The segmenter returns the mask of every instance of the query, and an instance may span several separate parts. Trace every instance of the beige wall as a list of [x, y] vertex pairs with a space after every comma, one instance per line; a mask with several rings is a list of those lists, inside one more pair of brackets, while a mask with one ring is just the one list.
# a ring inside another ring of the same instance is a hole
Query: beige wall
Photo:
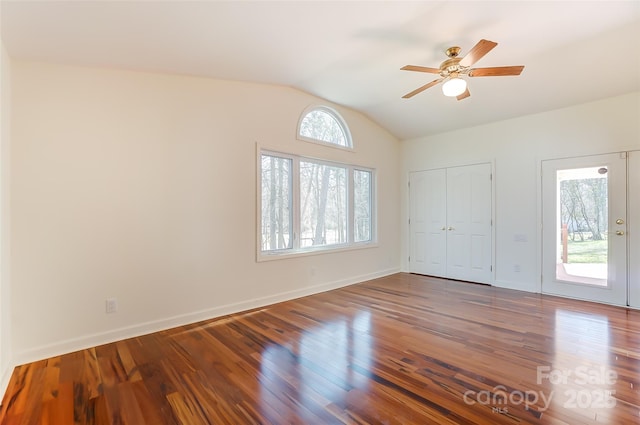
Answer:
[[12, 354], [11, 349], [11, 307], [9, 246], [10, 226], [9, 192], [10, 186], [10, 98], [10, 60], [1, 42], [0, 44], [0, 392], [4, 391], [11, 373]]
[[[12, 61], [12, 258], [13, 350], [17, 359], [27, 361], [86, 346], [257, 306], [399, 271], [399, 262], [400, 144], [394, 137], [359, 113], [334, 105], [349, 125], [357, 152], [349, 152], [298, 141], [295, 136], [297, 122], [302, 111], [311, 104], [326, 104], [321, 99], [284, 87], [155, 74]], [[379, 247], [256, 263], [256, 143], [269, 148], [374, 167], [377, 173]], [[119, 313], [105, 315], [105, 298], [118, 297]]]
[[[482, 161], [493, 161], [495, 168], [494, 182], [495, 186], [495, 285], [534, 292], [540, 292], [539, 202], [540, 160], [547, 159], [640, 149], [640, 92], [630, 94], [567, 108], [447, 133], [403, 142], [402, 147], [402, 217], [408, 217], [408, 200], [405, 188], [409, 172], [455, 165], [471, 164]], [[408, 229], [405, 224], [403, 231], [403, 269], [408, 270], [407, 258], [409, 246]], [[523, 243], [521, 235], [527, 239]], [[516, 264], [521, 271], [516, 271]]]

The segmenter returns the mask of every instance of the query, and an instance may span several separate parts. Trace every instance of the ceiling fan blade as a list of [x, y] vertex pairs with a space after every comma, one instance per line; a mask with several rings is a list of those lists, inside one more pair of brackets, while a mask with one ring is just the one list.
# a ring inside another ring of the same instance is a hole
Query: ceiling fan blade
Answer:
[[435, 74], [439, 74], [440, 70], [436, 68], [427, 67], [411, 65], [407, 65], [403, 67], [402, 66], [401, 70], [413, 71], [431, 73]]
[[441, 77], [440, 79], [434, 80], [429, 83], [424, 85], [409, 93], [401, 97], [407, 99], [408, 99], [437, 84], [443, 80]]
[[475, 63], [495, 47], [497, 46], [497, 43], [488, 40], [482, 39], [475, 45], [459, 63], [459, 65], [466, 67], [473, 65]]
[[503, 67], [498, 67], [478, 68], [472, 69], [468, 72], [469, 77], [496, 76], [501, 76], [520, 75], [525, 66], [505, 66]]
[[468, 87], [464, 92], [456, 97], [458, 101], [462, 100], [470, 96], [470, 91], [469, 93]]

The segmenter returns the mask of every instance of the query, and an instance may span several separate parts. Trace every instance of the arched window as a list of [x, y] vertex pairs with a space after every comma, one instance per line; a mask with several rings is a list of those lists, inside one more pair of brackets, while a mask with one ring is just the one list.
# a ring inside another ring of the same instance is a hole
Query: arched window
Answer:
[[298, 124], [298, 138], [308, 141], [333, 145], [344, 148], [351, 149], [353, 148], [351, 136], [348, 128], [345, 122], [339, 114], [334, 110], [325, 106], [313, 106], [304, 111]]

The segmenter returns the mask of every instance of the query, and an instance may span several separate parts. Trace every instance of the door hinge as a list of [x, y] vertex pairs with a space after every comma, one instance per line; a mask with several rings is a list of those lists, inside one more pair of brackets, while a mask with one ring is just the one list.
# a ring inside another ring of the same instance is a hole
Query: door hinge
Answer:
[[489, 175], [490, 178], [490, 181], [492, 181], [492, 173], [490, 173], [490, 177]]
[[411, 224], [411, 220], [409, 217], [408, 222], [409, 226]]
[[490, 265], [490, 266], [490, 270], [492, 273], [493, 269], [492, 265]]
[[408, 262], [410, 262], [410, 255], [408, 258]]

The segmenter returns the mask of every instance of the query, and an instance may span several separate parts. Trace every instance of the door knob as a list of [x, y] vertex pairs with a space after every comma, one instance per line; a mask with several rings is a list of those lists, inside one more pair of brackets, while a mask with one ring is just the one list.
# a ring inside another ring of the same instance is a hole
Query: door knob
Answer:
[[618, 230], [617, 232], [616, 230], [616, 235], [624, 235], [624, 231]]
[[622, 219], [617, 219], [616, 222], [616, 224], [620, 225], [624, 224], [624, 220]]
[[445, 229], [447, 228], [443, 226], [441, 229], [443, 231], [447, 230]]
[[454, 228], [450, 226], [449, 228], [448, 226], [448, 230], [450, 231], [454, 230]]

